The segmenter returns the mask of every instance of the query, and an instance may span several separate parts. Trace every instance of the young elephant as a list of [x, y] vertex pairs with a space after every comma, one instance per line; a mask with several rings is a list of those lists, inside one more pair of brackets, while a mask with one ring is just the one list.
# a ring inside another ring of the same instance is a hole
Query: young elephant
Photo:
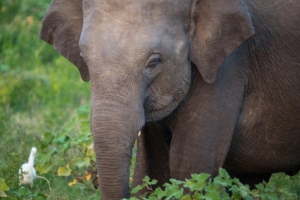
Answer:
[[[218, 168], [223, 167], [236, 176], [250, 183], [257, 178], [266, 177], [271, 173], [281, 171], [298, 171], [300, 163], [300, 1], [294, 0], [144, 0], [53, 0], [43, 21], [40, 37], [47, 42], [79, 68], [83, 81], [91, 80], [91, 126], [94, 137], [95, 148], [102, 199], [118, 199], [129, 196], [128, 183], [131, 154], [134, 142], [138, 138], [138, 150], [134, 180], [134, 184], [139, 184], [145, 175], [158, 179], [160, 185], [170, 177], [181, 179], [189, 177], [191, 173], [207, 172], [216, 175]], [[140, 129], [143, 133], [138, 136]]]

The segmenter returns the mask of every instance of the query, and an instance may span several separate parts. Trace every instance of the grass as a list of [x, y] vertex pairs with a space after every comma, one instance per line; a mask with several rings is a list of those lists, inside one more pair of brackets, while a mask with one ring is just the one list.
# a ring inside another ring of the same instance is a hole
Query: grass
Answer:
[[[18, 170], [23, 163], [27, 161], [31, 147], [40, 145], [40, 139], [43, 139], [43, 135], [48, 132], [58, 135], [68, 126], [72, 123], [72, 119], [76, 113], [79, 106], [89, 104], [90, 95], [89, 83], [85, 83], [81, 80], [80, 75], [76, 68], [68, 61], [53, 50], [51, 46], [38, 39], [38, 35], [41, 24], [42, 18], [50, 1], [39, 1], [29, 0], [25, 1], [7, 0], [2, 0], [0, 4], [0, 104], [0, 177], [5, 179], [5, 183], [10, 189], [7, 193], [9, 199], [30, 199], [34, 193], [42, 193], [46, 195], [48, 199], [84, 199], [88, 196], [93, 200], [94, 191], [89, 191], [77, 185], [71, 187], [68, 185], [70, 177], [61, 177], [57, 176], [57, 172], [54, 170], [42, 175], [47, 177], [52, 184], [52, 191], [50, 192], [46, 183], [42, 180], [35, 179], [34, 188], [26, 187], [30, 195], [19, 197], [16, 195], [20, 189], [18, 178]], [[27, 190], [20, 191], [26, 193]]]

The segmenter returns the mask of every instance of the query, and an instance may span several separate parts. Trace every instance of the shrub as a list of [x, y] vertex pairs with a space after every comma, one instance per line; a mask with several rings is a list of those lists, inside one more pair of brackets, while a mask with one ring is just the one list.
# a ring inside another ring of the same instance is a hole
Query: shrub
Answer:
[[80, 184], [84, 187], [93, 191], [97, 188], [98, 181], [97, 180], [97, 172], [95, 162], [95, 155], [93, 147], [93, 140], [89, 124], [89, 105], [81, 105], [78, 109], [72, 120], [66, 125], [61, 133], [46, 133], [42, 136], [40, 146], [41, 151], [38, 155], [36, 169], [41, 173], [46, 173], [52, 170], [57, 171], [57, 176], [70, 177], [71, 179], [68, 186], [72, 186], [76, 184]]
[[165, 183], [162, 188], [158, 187], [153, 191], [151, 187], [157, 183], [156, 179], [151, 181], [149, 177], [145, 177], [142, 184], [137, 186], [131, 190], [131, 195], [135, 194], [143, 189], [149, 191], [138, 197], [131, 197], [130, 200], [145, 199], [153, 200], [158, 199], [169, 199], [194, 200], [198, 199], [209, 200], [219, 200], [233, 199], [237, 200], [242, 199], [250, 200], [257, 199], [267, 200], [288, 199], [300, 199], [300, 188], [299, 175], [292, 177], [285, 175], [284, 173], [274, 174], [268, 183], [264, 182], [256, 185], [256, 189], [250, 190], [249, 186], [241, 183], [238, 179], [234, 178], [232, 179], [224, 169], [220, 168], [218, 176], [212, 179], [209, 174], [201, 173], [203, 174], [192, 174], [190, 179], [186, 179], [185, 181], [181, 181], [173, 179], [170, 179], [169, 183]]

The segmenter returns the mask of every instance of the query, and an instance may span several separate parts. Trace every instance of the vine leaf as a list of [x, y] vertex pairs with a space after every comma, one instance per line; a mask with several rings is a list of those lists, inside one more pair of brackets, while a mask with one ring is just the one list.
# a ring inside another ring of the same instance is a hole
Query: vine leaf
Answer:
[[57, 171], [59, 177], [60, 176], [70, 176], [72, 171], [70, 168], [69, 164], [68, 164], [64, 167], [59, 167]]

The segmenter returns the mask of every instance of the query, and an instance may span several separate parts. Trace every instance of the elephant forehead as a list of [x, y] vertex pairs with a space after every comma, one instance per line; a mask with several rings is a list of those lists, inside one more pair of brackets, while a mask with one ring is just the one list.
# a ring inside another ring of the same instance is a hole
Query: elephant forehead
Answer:
[[160, 20], [163, 18], [181, 18], [188, 17], [190, 8], [190, 2], [185, 0], [142, 0], [144, 1], [138, 0], [85, 0], [83, 3], [85, 8], [88, 12], [92, 11], [96, 11], [100, 14], [109, 15], [113, 19], [137, 23], [138, 21], [142, 21], [143, 24], [144, 21], [149, 19], [154, 20]]
[[[130, 38], [136, 37], [139, 41], [153, 42], [157, 42], [157, 38], [164, 38], [166, 41], [166, 36], [170, 36], [173, 38], [184, 32], [189, 26], [188, 20], [189, 12], [189, 2], [182, 0], [179, 1], [175, 0], [167, 0], [163, 1], [159, 0], [147, 0], [141, 1], [125, 0], [121, 1], [117, 0], [86, 0], [83, 4], [84, 24], [83, 22], [82, 36], [86, 36], [91, 39], [96, 38], [101, 38], [102, 46], [104, 41], [111, 42], [111, 40], [121, 42], [123, 39], [125, 43]], [[185, 12], [185, 16], [181, 14]]]

